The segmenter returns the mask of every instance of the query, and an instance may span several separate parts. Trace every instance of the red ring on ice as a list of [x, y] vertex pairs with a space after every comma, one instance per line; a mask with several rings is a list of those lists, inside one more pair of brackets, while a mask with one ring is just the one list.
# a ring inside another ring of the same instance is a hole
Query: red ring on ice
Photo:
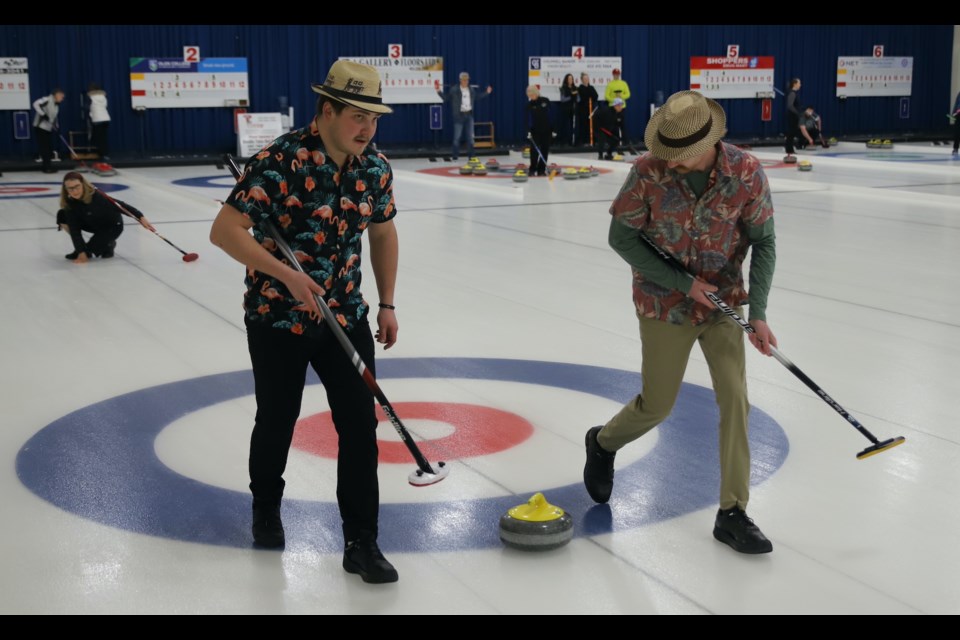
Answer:
[[[416, 435], [412, 436], [428, 460], [450, 460], [487, 455], [509, 449], [525, 441], [533, 434], [534, 428], [530, 422], [515, 414], [486, 406], [458, 403], [428, 402], [406, 402], [393, 404], [394, 408], [408, 430], [416, 431], [414, 420], [429, 420], [449, 424], [456, 430], [447, 436], [431, 440], [424, 440]], [[329, 411], [325, 411], [300, 419], [295, 428], [293, 446], [300, 450], [322, 457], [336, 459], [339, 441]], [[410, 464], [410, 455], [403, 442], [378, 440], [379, 462], [391, 464]], [[378, 405], [377, 410], [381, 430], [393, 428]]]
[[0, 195], [18, 195], [30, 193], [45, 192], [49, 192], [55, 190], [51, 187], [37, 187], [15, 186], [0, 186]]

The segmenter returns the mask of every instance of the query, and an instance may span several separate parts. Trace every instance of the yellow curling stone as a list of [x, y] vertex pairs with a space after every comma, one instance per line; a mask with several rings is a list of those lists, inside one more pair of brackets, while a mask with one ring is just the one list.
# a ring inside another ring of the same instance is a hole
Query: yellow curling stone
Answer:
[[565, 546], [573, 537], [574, 527], [572, 517], [561, 508], [550, 504], [542, 493], [537, 492], [527, 503], [511, 508], [500, 518], [499, 533], [501, 541], [508, 547], [526, 551], [546, 551]]

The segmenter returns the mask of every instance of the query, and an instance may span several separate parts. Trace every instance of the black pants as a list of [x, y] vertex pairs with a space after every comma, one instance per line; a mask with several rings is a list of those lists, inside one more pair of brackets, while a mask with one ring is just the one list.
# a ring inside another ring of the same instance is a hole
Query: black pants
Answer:
[[42, 163], [42, 168], [45, 170], [52, 168], [51, 164], [53, 155], [53, 134], [50, 132], [38, 127], [34, 127], [34, 131], [37, 139], [38, 148]]
[[575, 144], [576, 129], [575, 124], [575, 107], [571, 104], [565, 106], [561, 106], [558, 130], [558, 140], [561, 145], [568, 145]]
[[[552, 132], [532, 132], [532, 141], [537, 147], [531, 149], [531, 162], [529, 175], [538, 175], [542, 176], [546, 175], [547, 164], [552, 136]], [[538, 147], [541, 153], [536, 152]]]
[[[591, 120], [591, 111], [584, 105], [582, 106], [578, 105], [577, 116], [577, 143], [588, 145], [591, 143], [591, 130], [593, 127]], [[594, 102], [593, 107], [597, 106]], [[595, 128], [593, 133], [596, 134]]]
[[[819, 140], [821, 133], [817, 127], [807, 128], [807, 134], [811, 137], [813, 146], [819, 145]], [[804, 149], [811, 143], [808, 143], [805, 137], [804, 138], [801, 130], [798, 139], [798, 144], [795, 146], [800, 149]]]
[[611, 159], [613, 154], [620, 147], [620, 138], [615, 134], [618, 132], [608, 132], [603, 129], [598, 129], [597, 134], [597, 143], [598, 159]]
[[794, 138], [802, 137], [799, 130], [799, 118], [793, 114], [788, 112], [786, 117], [785, 152], [788, 154], [795, 154]]
[[101, 160], [109, 155], [108, 139], [109, 121], [92, 124], [92, 143]]
[[[123, 225], [121, 221], [96, 224], [84, 219], [85, 217], [69, 209], [60, 209], [57, 214], [57, 225], [67, 224], [75, 251], [97, 256], [112, 252], [116, 245], [116, 241], [123, 231]], [[81, 230], [93, 234], [89, 240], [84, 241]]]
[[[363, 534], [377, 535], [379, 502], [377, 467], [376, 417], [373, 396], [330, 331], [325, 328], [317, 338], [294, 334], [286, 330], [247, 324], [248, 343], [254, 375], [257, 410], [249, 457], [250, 488], [255, 501], [280, 502], [285, 484], [283, 476], [296, 422], [299, 416], [307, 366], [311, 365], [325, 387], [339, 441], [337, 495], [345, 540], [355, 540]], [[369, 324], [364, 319], [348, 335], [363, 360], [374, 371], [374, 343]]]
[[957, 113], [954, 122], [954, 126], [953, 151], [956, 152], [960, 149], [960, 113]]

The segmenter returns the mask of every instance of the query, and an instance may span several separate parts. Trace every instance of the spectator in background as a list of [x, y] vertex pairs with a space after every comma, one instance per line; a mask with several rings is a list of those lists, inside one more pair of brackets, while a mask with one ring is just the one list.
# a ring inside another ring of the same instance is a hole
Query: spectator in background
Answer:
[[596, 118], [596, 127], [598, 159], [612, 160], [614, 150], [618, 150], [621, 143], [624, 117], [624, 101], [620, 98], [615, 98], [610, 106], [605, 106], [599, 109]]
[[460, 141], [465, 131], [467, 140], [468, 158], [474, 154], [474, 111], [476, 103], [480, 100], [487, 97], [493, 90], [492, 86], [487, 86], [485, 93], [481, 93], [469, 83], [470, 77], [467, 72], [461, 72], [459, 76], [459, 84], [451, 87], [445, 95], [438, 91], [441, 97], [450, 102], [453, 114], [453, 130], [452, 159], [458, 160]]
[[593, 129], [592, 124], [593, 116], [599, 105], [599, 97], [597, 91], [590, 83], [590, 78], [588, 74], [584, 72], [580, 76], [581, 83], [578, 88], [578, 94], [579, 102], [577, 106], [577, 115], [578, 129], [577, 138], [582, 144], [587, 145], [593, 144], [592, 137]]
[[528, 119], [528, 137], [537, 147], [531, 150], [531, 162], [529, 175], [545, 176], [550, 147], [552, 139], [555, 134], [550, 119], [549, 109], [550, 103], [548, 99], [541, 96], [539, 88], [534, 85], [529, 85], [526, 91], [528, 101], [527, 105]]
[[559, 127], [559, 139], [562, 144], [576, 144], [576, 116], [578, 107], [579, 91], [572, 74], [567, 74], [563, 79], [560, 89], [560, 103], [561, 111]]
[[951, 121], [953, 125], [954, 129], [953, 147], [952, 154], [954, 157], [958, 157], [958, 150], [960, 150], [960, 93], [958, 93], [955, 102], [952, 113]]
[[59, 129], [57, 120], [59, 111], [59, 105], [63, 100], [65, 95], [63, 89], [56, 88], [48, 95], [40, 98], [33, 102], [34, 117], [33, 126], [37, 140], [42, 166], [43, 173], [56, 173], [56, 169], [52, 168], [53, 148], [53, 132]]
[[799, 78], [793, 78], [790, 83], [789, 90], [785, 97], [786, 111], [786, 119], [785, 144], [786, 160], [795, 154], [794, 138], [800, 136], [799, 127], [800, 114], [798, 100], [798, 92], [801, 88], [802, 84]]
[[621, 79], [621, 72], [619, 68], [615, 68], [612, 72], [612, 80], [607, 84], [605, 92], [605, 98], [608, 104], [612, 106], [614, 99], [619, 98], [623, 100], [623, 108], [626, 109], [626, 103], [630, 96], [629, 86], [625, 81]]
[[87, 94], [90, 101], [89, 116], [92, 126], [91, 142], [102, 161], [109, 161], [108, 132], [109, 124], [111, 119], [109, 114], [106, 93], [98, 83], [90, 83]]
[[816, 114], [812, 105], [807, 105], [803, 110], [799, 118], [799, 128], [800, 136], [798, 148], [805, 148], [809, 145], [815, 147], [819, 139], [823, 147], [827, 149], [828, 145], [823, 141], [822, 130], [822, 120], [820, 116]]

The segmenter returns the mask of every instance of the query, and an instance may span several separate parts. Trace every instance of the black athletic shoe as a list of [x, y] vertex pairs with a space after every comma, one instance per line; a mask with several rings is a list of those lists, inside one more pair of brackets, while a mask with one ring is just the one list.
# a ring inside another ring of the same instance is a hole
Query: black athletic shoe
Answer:
[[285, 536], [280, 513], [280, 503], [259, 503], [254, 500], [253, 509], [252, 534], [256, 545], [263, 548], [278, 548], [285, 546]]
[[115, 254], [115, 249], [117, 245], [116, 241], [112, 241], [107, 247], [100, 255], [101, 259], [106, 259], [113, 258]]
[[358, 574], [364, 582], [375, 584], [398, 582], [398, 574], [395, 568], [385, 559], [376, 542], [372, 537], [363, 537], [357, 540], [346, 542], [342, 565], [345, 571], [352, 574]]
[[719, 509], [713, 532], [714, 537], [740, 553], [751, 554], [771, 553], [772, 549], [772, 544], [748, 516], [738, 506], [728, 510]]
[[585, 437], [586, 455], [586, 461], [583, 474], [584, 483], [588, 493], [595, 502], [602, 504], [608, 502], [612, 492], [613, 486], [615, 452], [608, 452], [601, 447], [597, 440], [597, 435], [603, 427], [597, 426], [588, 430]]
[[79, 252], [75, 251], [63, 256], [68, 260], [74, 260], [78, 257], [79, 253]]

